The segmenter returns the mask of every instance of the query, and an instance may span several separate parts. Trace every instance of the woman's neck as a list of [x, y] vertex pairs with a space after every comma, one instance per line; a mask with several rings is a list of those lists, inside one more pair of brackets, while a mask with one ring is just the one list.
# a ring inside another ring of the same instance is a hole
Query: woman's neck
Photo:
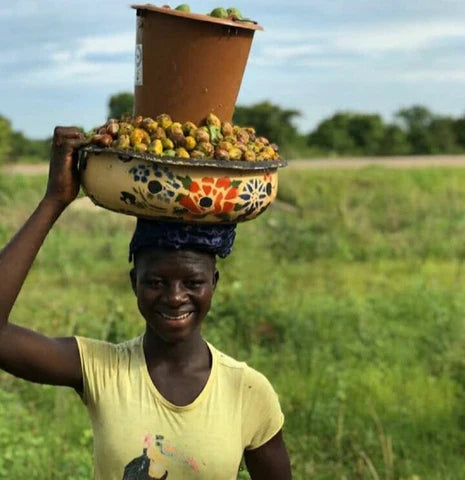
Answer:
[[149, 368], [158, 366], [162, 364], [169, 365], [173, 367], [183, 367], [188, 365], [197, 368], [206, 364], [210, 364], [210, 355], [208, 347], [205, 341], [199, 333], [184, 341], [170, 343], [166, 342], [147, 329], [145, 333], [143, 342], [145, 357]]

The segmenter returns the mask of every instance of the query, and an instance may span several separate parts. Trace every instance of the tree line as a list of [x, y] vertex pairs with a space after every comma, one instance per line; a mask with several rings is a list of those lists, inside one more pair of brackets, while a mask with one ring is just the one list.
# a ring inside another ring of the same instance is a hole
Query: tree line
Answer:
[[[465, 115], [457, 118], [451, 116], [437, 115], [424, 106], [416, 105], [399, 110], [395, 115], [392, 122], [385, 122], [379, 114], [345, 111], [338, 112], [320, 122], [312, 131], [305, 133], [300, 132], [297, 125], [301, 112], [294, 109], [286, 109], [270, 102], [266, 101], [249, 106], [237, 106], [232, 121], [240, 126], [254, 126], [259, 134], [268, 138], [279, 145], [285, 158], [301, 158], [347, 156], [416, 155], [465, 153]], [[13, 130], [8, 119], [0, 115], [0, 163], [42, 161], [48, 157], [50, 145], [50, 138], [42, 140], [29, 139], [23, 133]], [[111, 96], [108, 103], [108, 117], [119, 118], [133, 111], [133, 94], [125, 92]]]

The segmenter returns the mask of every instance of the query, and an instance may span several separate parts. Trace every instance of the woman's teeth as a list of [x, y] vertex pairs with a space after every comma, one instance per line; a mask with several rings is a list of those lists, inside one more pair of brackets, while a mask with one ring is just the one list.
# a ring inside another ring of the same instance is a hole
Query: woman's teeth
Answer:
[[189, 313], [185, 313], [177, 316], [173, 316], [162, 313], [161, 312], [161, 316], [165, 319], [175, 321], [180, 321], [186, 319], [187, 319], [190, 314], [190, 311]]

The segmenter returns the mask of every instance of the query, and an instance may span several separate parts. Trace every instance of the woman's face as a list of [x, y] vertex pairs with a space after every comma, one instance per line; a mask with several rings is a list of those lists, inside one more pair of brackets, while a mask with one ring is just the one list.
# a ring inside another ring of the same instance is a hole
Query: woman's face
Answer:
[[147, 329], [166, 342], [170, 343], [187, 340], [200, 332], [201, 323], [209, 311], [213, 294], [216, 286], [217, 276], [214, 257], [207, 254], [189, 250], [174, 250], [154, 248], [144, 250], [137, 254], [135, 267], [131, 272], [132, 285], [137, 297], [139, 309], [147, 324]]

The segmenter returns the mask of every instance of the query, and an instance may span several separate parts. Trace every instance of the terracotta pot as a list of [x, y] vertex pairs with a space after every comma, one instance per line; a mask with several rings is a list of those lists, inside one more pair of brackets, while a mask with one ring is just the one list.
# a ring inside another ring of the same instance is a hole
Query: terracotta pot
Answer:
[[167, 113], [178, 122], [192, 121], [198, 125], [212, 111], [223, 121], [231, 121], [255, 31], [263, 29], [259, 25], [219, 19], [204, 15], [193, 14], [165, 8], [160, 8], [149, 5], [133, 5], [137, 12], [135, 95], [135, 115], [154, 117], [162, 113]]
[[228, 162], [224, 161], [168, 158], [159, 159], [151, 155], [138, 153], [93, 147], [84, 147], [80, 153], [79, 169], [83, 188], [94, 203], [107, 209], [139, 217], [169, 221], [181, 221], [191, 223], [236, 223], [253, 219], [266, 210], [276, 197], [278, 180], [277, 169], [287, 163], [283, 161], [257, 162]]

